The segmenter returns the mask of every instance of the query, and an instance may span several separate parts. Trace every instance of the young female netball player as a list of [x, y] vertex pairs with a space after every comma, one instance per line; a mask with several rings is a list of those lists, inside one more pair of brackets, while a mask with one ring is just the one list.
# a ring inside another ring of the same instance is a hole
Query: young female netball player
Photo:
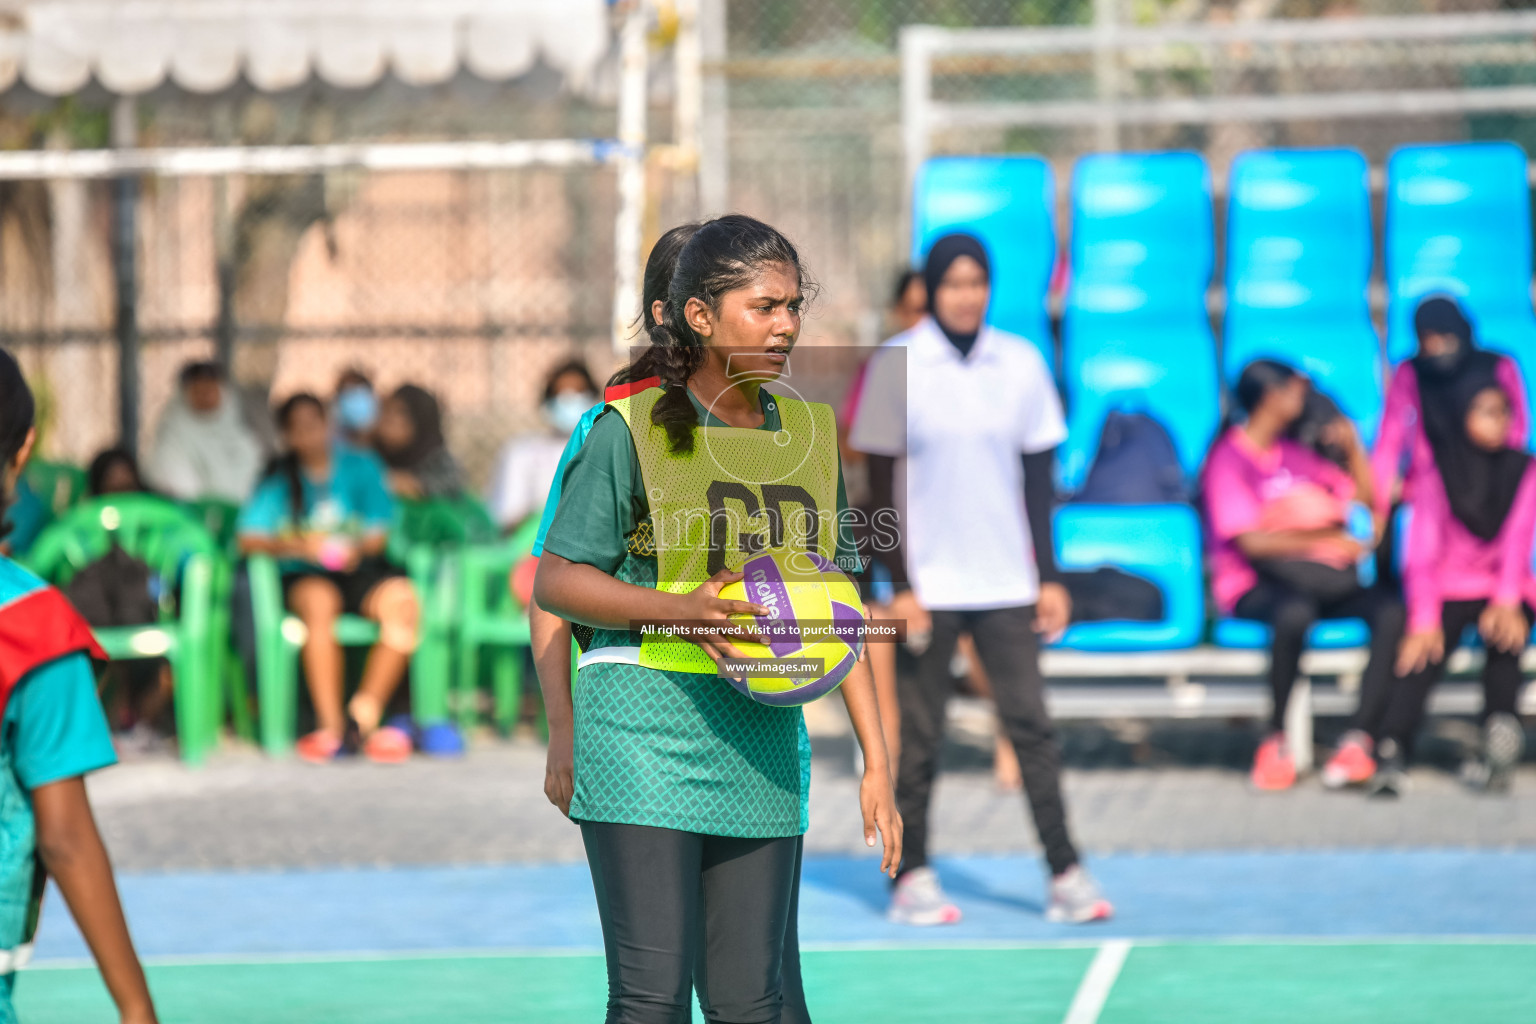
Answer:
[[[52, 875], [96, 959], [123, 1024], [155, 1024], [155, 1010], [123, 916], [108, 857], [93, 819], [82, 776], [116, 762], [109, 732], [98, 698], [90, 657], [104, 658], [88, 627], [60, 593], [6, 558], [0, 558], [0, 781], [0, 936], [0, 1024], [17, 1021], [12, 1001], [16, 970], [28, 960], [45, 878]], [[0, 523], [35, 442], [33, 397], [13, 356], [0, 349]]]
[[[802, 274], [797, 252], [779, 232], [749, 217], [731, 216], [704, 224], [679, 254], [663, 319], [651, 334], [660, 385], [610, 403], [569, 465], [536, 580], [535, 599], [550, 613], [593, 628], [574, 694], [574, 790], [568, 813], [581, 824], [608, 948], [610, 1022], [686, 1022], [690, 986], [713, 1021], [781, 1021], [782, 959], [800, 835], [806, 830], [809, 749], [798, 709], [759, 706], [717, 677], [713, 660], [736, 654], [729, 615], [765, 614], [761, 606], [717, 596], [759, 538], [746, 531], [691, 545], [675, 523], [718, 520], [721, 493], [738, 506], [762, 505], [765, 485], [796, 492], [808, 511], [843, 507], [831, 410], [776, 395], [760, 385], [781, 375], [800, 328]], [[900, 829], [871, 677], [861, 661], [842, 687], [867, 764], [860, 795], [867, 844], [884, 837], [883, 871], [893, 871], [900, 855]], [[852, 542], [840, 528], [820, 528], [803, 539], [825, 556], [854, 557]], [[637, 632], [645, 624], [679, 620], [713, 624], [689, 643]]]

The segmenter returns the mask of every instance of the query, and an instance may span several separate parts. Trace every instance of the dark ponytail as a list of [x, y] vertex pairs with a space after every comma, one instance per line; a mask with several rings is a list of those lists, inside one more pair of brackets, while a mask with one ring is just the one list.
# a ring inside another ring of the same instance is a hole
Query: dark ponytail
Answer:
[[[648, 327], [652, 347], [613, 378], [616, 384], [659, 375], [665, 393], [652, 410], [652, 422], [666, 428], [673, 453], [692, 452], [698, 416], [687, 391], [687, 381], [704, 365], [705, 345], [684, 319], [688, 299], [697, 298], [717, 314], [724, 294], [749, 284], [765, 265], [781, 264], [793, 267], [803, 286], [804, 276], [797, 250], [782, 233], [760, 221], [744, 215], [730, 215], [707, 222], [694, 231], [677, 256], [663, 308], [663, 323]], [[647, 294], [651, 284], [651, 267], [647, 267]]]
[[[655, 323], [652, 311], [656, 301], [665, 304], [668, 300], [673, 275], [679, 255], [701, 226], [696, 222], [673, 227], [660, 237], [649, 254], [644, 272], [640, 314], [632, 326], [638, 336], [651, 340], [651, 331]], [[607, 382], [609, 386], [633, 383], [659, 374], [656, 346], [648, 345], [634, 360], [614, 373]]]
[[[289, 492], [289, 508], [292, 527], [297, 530], [304, 519], [305, 507], [303, 486], [304, 482], [298, 454], [290, 449], [275, 459], [269, 466], [267, 476], [283, 476]], [[324, 403], [312, 393], [302, 392], [291, 396], [278, 407], [275, 418], [280, 429], [285, 431], [289, 426], [293, 416], [301, 407], [310, 406], [324, 419], [326, 413]]]
[[[0, 349], [0, 475], [6, 471], [24, 446], [35, 422], [35, 405], [32, 393], [15, 358], [7, 351]], [[13, 497], [6, 486], [0, 481], [0, 537], [8, 531], [7, 513]]]

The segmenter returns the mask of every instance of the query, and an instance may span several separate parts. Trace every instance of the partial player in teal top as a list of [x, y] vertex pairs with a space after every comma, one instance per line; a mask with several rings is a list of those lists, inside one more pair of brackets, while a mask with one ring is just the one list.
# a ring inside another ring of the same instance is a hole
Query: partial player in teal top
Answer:
[[83, 653], [71, 653], [38, 666], [20, 680], [5, 708], [0, 745], [7, 749], [6, 760], [22, 789], [30, 791], [55, 781], [85, 774], [116, 764], [116, 757], [97, 691], [95, 674], [89, 657]]
[[596, 404], [586, 411], [578, 422], [562, 452], [541, 516], [537, 532], [531, 550], [532, 555], [535, 559], [542, 554], [544, 541], [553, 520], [561, 493], [564, 474], [574, 455], [581, 449], [597, 417], [606, 407], [607, 395], [604, 401]]
[[[4, 556], [0, 558], [0, 811], [0, 1024], [13, 1024], [17, 1020], [12, 1002], [17, 970], [29, 959], [45, 881], [51, 874], [96, 959], [124, 1024], [154, 1024], [156, 1018], [149, 991], [126, 926], [107, 854], [95, 825], [82, 776], [116, 762], [105, 718], [98, 699], [90, 658], [104, 658], [87, 625], [60, 593]], [[34, 402], [14, 357], [0, 349], [0, 523], [34, 444]]]
[[[571, 623], [541, 608], [531, 598], [528, 604], [531, 647], [543, 699], [549, 731], [545, 787], [547, 798], [567, 816], [574, 792], [573, 763], [574, 728], [571, 689], [574, 673]], [[581, 417], [563, 451], [544, 506], [532, 551], [533, 558], [540, 557], [561, 497], [565, 474], [609, 401], [660, 383], [643, 354], [638, 363], [623, 370], [604, 393], [604, 401], [592, 407]], [[678, 255], [699, 226], [688, 224], [669, 229], [657, 242], [648, 257], [644, 276], [641, 315], [634, 328], [643, 337], [648, 326], [659, 322]]]
[[52, 519], [52, 511], [23, 478], [18, 483], [15, 499], [8, 511], [5, 524], [8, 528], [3, 538], [0, 538], [0, 553], [20, 556], [27, 552], [31, 545]]

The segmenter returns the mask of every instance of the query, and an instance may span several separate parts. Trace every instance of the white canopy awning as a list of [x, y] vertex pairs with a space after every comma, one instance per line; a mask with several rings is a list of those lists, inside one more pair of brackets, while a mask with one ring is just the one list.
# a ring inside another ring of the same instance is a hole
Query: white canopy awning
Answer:
[[605, 0], [0, 0], [0, 91], [22, 81], [39, 92], [59, 96], [77, 91], [93, 78], [114, 93], [133, 95], [152, 90], [168, 80], [187, 90], [203, 93], [222, 91], [241, 76], [263, 92], [294, 88], [314, 76], [340, 88], [364, 88], [391, 72], [408, 84], [427, 86], [447, 80], [463, 69], [488, 80], [505, 80], [525, 73], [541, 58], [578, 90], [588, 86], [594, 68], [608, 51], [611, 35]]

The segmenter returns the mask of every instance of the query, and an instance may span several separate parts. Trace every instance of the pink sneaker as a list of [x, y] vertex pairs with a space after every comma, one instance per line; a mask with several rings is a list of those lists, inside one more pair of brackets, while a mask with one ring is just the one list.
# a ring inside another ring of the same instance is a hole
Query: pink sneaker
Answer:
[[1340, 789], [1347, 786], [1364, 784], [1372, 778], [1376, 770], [1376, 763], [1372, 755], [1373, 745], [1370, 736], [1359, 730], [1351, 730], [1342, 737], [1335, 751], [1323, 769], [1321, 778], [1324, 786], [1329, 789]]
[[960, 909], [948, 900], [933, 869], [929, 867], [919, 867], [904, 873], [896, 883], [886, 917], [894, 923], [915, 926], [933, 926], [959, 923], [962, 916]]
[[1251, 774], [1252, 783], [1256, 789], [1267, 791], [1277, 791], [1289, 789], [1294, 785], [1296, 778], [1295, 761], [1286, 746], [1283, 734], [1276, 733], [1264, 740], [1256, 754]]

